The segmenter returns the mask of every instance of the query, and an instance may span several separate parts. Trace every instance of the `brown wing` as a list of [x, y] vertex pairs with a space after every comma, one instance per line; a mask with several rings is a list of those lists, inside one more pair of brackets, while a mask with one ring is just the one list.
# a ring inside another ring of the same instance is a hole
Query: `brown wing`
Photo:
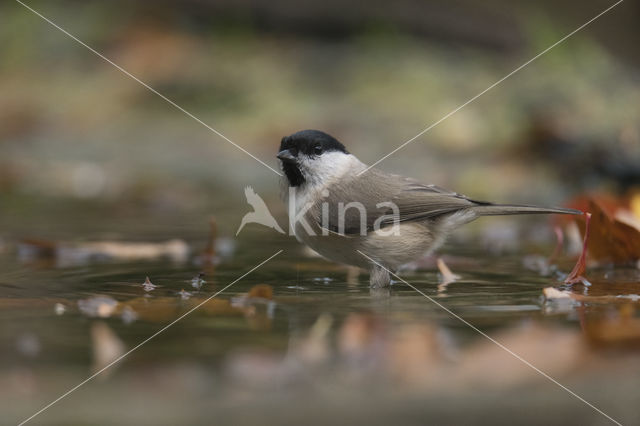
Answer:
[[[473, 206], [488, 204], [471, 200], [459, 194], [431, 185], [424, 185], [412, 179], [371, 169], [361, 176], [355, 176], [347, 180], [343, 180], [330, 186], [328, 196], [317, 202], [313, 209], [313, 215], [320, 226], [341, 234], [359, 234], [362, 228], [367, 231], [374, 230], [374, 224], [381, 227], [394, 224], [394, 210], [389, 203], [397, 207], [398, 220], [402, 222], [421, 221]], [[323, 207], [326, 217], [323, 223]], [[340, 222], [342, 216], [344, 223]]]

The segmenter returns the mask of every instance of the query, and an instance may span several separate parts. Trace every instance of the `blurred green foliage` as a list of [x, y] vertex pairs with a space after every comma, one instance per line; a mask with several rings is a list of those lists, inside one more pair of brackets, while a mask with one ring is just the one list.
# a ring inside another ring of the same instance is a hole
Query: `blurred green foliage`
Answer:
[[[501, 48], [416, 34], [392, 22], [370, 19], [347, 36], [332, 37], [265, 30], [240, 12], [227, 22], [194, 18], [193, 10], [166, 2], [152, 15], [140, 4], [93, 2], [32, 2], [32, 7], [248, 150], [277, 168], [274, 153], [282, 136], [304, 128], [318, 128], [334, 134], [365, 162], [372, 162], [456, 108], [574, 29], [559, 25], [544, 8], [513, 10], [512, 46]], [[98, 199], [115, 201], [147, 199], [150, 193], [192, 194], [195, 199], [233, 193], [242, 206], [241, 187], [250, 184], [275, 197], [277, 176], [23, 7], [16, 3], [2, 5], [0, 68], [0, 191], [11, 193]], [[562, 163], [545, 161], [554, 153], [538, 152], [532, 129], [537, 126], [581, 152], [593, 145], [635, 159], [640, 148], [640, 93], [636, 70], [621, 63], [584, 29], [460, 111], [381, 164], [384, 169], [404, 173], [483, 198], [560, 202], [572, 192], [610, 184], [606, 179], [586, 180], [579, 186], [562, 180]], [[191, 204], [176, 196], [180, 208]]]

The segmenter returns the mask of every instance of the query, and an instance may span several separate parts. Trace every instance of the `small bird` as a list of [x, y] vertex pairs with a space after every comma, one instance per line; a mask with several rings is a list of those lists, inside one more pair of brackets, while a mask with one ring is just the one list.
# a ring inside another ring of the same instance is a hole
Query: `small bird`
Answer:
[[367, 166], [346, 150], [345, 146], [332, 136], [317, 130], [304, 130], [282, 138], [278, 155], [283, 173], [283, 198], [289, 206], [290, 229], [299, 240], [329, 260], [370, 270], [370, 287], [384, 287], [390, 284], [390, 272], [397, 271], [399, 267], [435, 250], [454, 229], [481, 216], [542, 213], [581, 214], [580, 211], [562, 208], [548, 208], [529, 205], [497, 204], [473, 200], [463, 195], [432, 185], [423, 184], [411, 178], [383, 172]]
[[241, 221], [241, 223], [236, 233], [236, 237], [247, 223], [257, 223], [271, 228], [281, 233], [285, 233], [271, 214], [266, 204], [259, 195], [258, 196], [250, 185], [245, 188], [245, 196], [247, 200], [247, 203], [253, 207], [254, 211], [245, 214]]

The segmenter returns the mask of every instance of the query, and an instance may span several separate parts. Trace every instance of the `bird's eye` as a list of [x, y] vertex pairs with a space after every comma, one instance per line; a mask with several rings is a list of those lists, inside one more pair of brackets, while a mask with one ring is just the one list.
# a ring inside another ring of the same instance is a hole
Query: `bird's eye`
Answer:
[[318, 145], [314, 147], [314, 154], [317, 155], [321, 155], [323, 153], [323, 149], [322, 146]]

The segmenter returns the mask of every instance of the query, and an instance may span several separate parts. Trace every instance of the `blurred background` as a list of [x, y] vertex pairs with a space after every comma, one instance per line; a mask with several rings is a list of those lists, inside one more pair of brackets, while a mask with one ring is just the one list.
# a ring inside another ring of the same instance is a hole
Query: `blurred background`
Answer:
[[[530, 1], [432, 1], [370, 2], [366, 8], [333, 1], [318, 2], [189, 0], [180, 2], [82, 1], [29, 2], [32, 7], [276, 169], [275, 153], [281, 137], [305, 128], [321, 129], [337, 137], [364, 162], [372, 163], [609, 6], [607, 1], [572, 2]], [[7, 2], [1, 6], [0, 97], [0, 219], [5, 226], [28, 228], [44, 221], [61, 225], [70, 217], [75, 229], [84, 219], [65, 214], [52, 217], [51, 203], [80, 209], [95, 208], [126, 217], [133, 213], [157, 216], [209, 211], [215, 206], [217, 215], [244, 210], [243, 186], [252, 185], [278, 208], [276, 175], [17, 3]], [[639, 5], [628, 1], [496, 87], [379, 165], [383, 170], [400, 172], [482, 199], [560, 204], [579, 191], [602, 189], [622, 190], [640, 180], [640, 91], [637, 54]], [[107, 232], [103, 224], [90, 223], [85, 232]], [[222, 228], [232, 233], [238, 223], [220, 222]]]
[[[0, 408], [2, 421], [17, 424], [279, 250], [285, 252], [35, 419], [33, 424], [301, 424], [337, 422], [473, 424], [610, 424], [608, 419], [538, 374], [410, 288], [397, 284], [384, 294], [369, 292], [367, 276], [309, 255], [293, 239], [252, 223], [235, 239], [241, 216], [249, 210], [243, 188], [253, 186], [284, 228], [287, 213], [279, 198], [278, 176], [21, 5], [7, 0], [0, 5]], [[488, 218], [461, 229], [442, 252], [457, 277], [450, 282], [431, 258], [415, 264], [403, 274], [410, 282], [624, 424], [639, 423], [637, 351], [640, 346], [640, 263], [640, 56], [640, 3], [627, 0], [378, 165], [383, 170], [408, 175], [479, 199], [558, 205], [596, 191], [624, 207], [626, 217], [596, 215], [590, 260], [622, 264], [588, 269], [590, 284], [563, 285], [582, 243], [577, 225], [558, 246], [548, 217]], [[26, 0], [25, 3], [272, 167], [281, 137], [302, 129], [321, 129], [340, 139], [362, 162], [373, 163], [613, 4], [609, 1], [485, 0], [365, 2], [266, 0], [48, 1]]]

